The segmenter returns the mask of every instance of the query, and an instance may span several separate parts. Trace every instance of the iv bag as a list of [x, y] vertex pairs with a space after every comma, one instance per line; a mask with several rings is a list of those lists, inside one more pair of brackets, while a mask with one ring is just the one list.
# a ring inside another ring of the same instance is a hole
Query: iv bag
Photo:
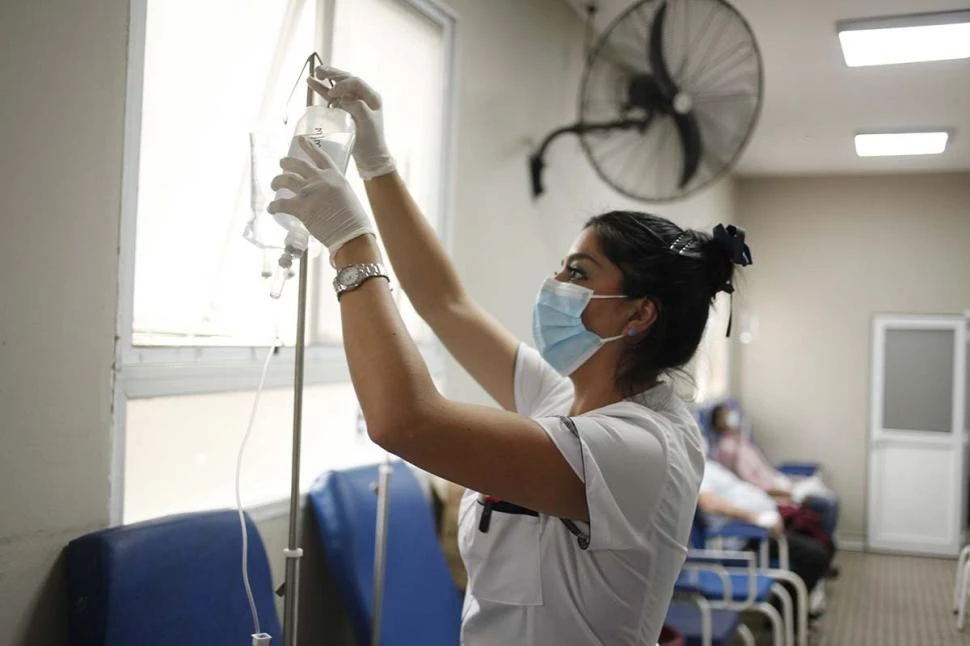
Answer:
[[350, 114], [343, 110], [320, 105], [309, 106], [291, 133], [286, 133], [282, 127], [264, 126], [250, 135], [251, 164], [251, 202], [252, 216], [244, 232], [244, 238], [262, 249], [283, 249], [287, 247], [300, 251], [310, 248], [314, 255], [319, 252], [319, 245], [296, 217], [283, 213], [271, 215], [266, 212], [266, 207], [271, 200], [293, 197], [294, 193], [284, 188], [273, 195], [270, 183], [273, 177], [283, 172], [279, 165], [279, 159], [285, 155], [307, 160], [307, 156], [298, 143], [298, 137], [307, 136], [310, 142], [328, 154], [341, 172], [346, 172], [355, 138], [355, 125]]
[[[275, 197], [270, 187], [273, 177], [283, 172], [278, 163], [289, 141], [290, 134], [280, 125], [262, 124], [249, 133], [249, 189], [251, 214], [243, 232], [244, 239], [266, 252], [277, 252], [284, 249], [287, 230], [280, 227], [266, 210], [269, 203]], [[279, 255], [266, 253], [267, 259]]]

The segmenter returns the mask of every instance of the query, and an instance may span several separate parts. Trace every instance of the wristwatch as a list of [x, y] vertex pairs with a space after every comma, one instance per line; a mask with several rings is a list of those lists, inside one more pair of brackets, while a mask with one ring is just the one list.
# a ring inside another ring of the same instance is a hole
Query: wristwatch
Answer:
[[340, 269], [333, 281], [333, 285], [338, 299], [346, 292], [351, 291], [357, 288], [367, 280], [371, 278], [382, 277], [390, 282], [387, 272], [383, 265], [378, 263], [361, 263], [347, 266]]

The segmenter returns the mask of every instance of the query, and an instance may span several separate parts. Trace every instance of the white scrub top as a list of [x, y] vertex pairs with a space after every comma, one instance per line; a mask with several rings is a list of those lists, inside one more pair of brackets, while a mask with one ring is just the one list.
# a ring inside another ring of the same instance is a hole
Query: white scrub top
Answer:
[[574, 398], [572, 382], [556, 373], [534, 349], [521, 344], [516, 357], [514, 391], [517, 411], [538, 421], [585, 485], [591, 523], [574, 523], [581, 536], [573, 534], [560, 519], [542, 514], [532, 516], [492, 511], [487, 533], [478, 530], [483, 507], [476, 492], [466, 491], [459, 512], [459, 546], [469, 579], [462, 616], [462, 645], [467, 646], [653, 646], [659, 637], [675, 581], [686, 556], [688, 540], [704, 466], [700, 433], [690, 412], [667, 384], [661, 384], [635, 397], [573, 418], [566, 418]]

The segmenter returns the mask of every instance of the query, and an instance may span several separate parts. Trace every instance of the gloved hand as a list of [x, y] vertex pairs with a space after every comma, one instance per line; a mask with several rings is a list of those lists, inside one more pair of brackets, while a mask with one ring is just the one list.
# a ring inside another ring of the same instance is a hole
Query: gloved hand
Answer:
[[[360, 177], [367, 180], [395, 171], [394, 161], [389, 152], [384, 138], [382, 108], [382, 101], [380, 95], [358, 77], [332, 67], [316, 67], [315, 77], [308, 78], [308, 85], [329, 103], [350, 113], [354, 119], [357, 127], [356, 141], [353, 153]], [[330, 89], [323, 83], [328, 80], [335, 84]]]
[[300, 137], [299, 144], [312, 162], [293, 157], [284, 157], [279, 164], [285, 172], [275, 177], [270, 184], [273, 190], [287, 189], [295, 193], [295, 197], [274, 200], [266, 207], [270, 214], [283, 213], [293, 215], [305, 225], [311, 234], [327, 247], [331, 258], [344, 244], [362, 235], [375, 233], [370, 220], [346, 179], [329, 156], [306, 137]]

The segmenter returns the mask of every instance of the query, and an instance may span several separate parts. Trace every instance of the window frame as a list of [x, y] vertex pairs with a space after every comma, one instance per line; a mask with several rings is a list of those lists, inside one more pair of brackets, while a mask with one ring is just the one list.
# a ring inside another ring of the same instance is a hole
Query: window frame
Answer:
[[[121, 525], [124, 505], [125, 411], [128, 399], [252, 390], [256, 387], [269, 346], [133, 346], [134, 285], [139, 166], [148, 2], [160, 0], [130, 0], [124, 129], [118, 259], [119, 264], [114, 369], [112, 373], [113, 411], [112, 448], [109, 481], [109, 524]], [[456, 75], [458, 14], [436, 0], [390, 0], [409, 7], [441, 27], [444, 41], [443, 125], [440, 159], [437, 232], [448, 250], [452, 249], [453, 177], [452, 163], [455, 158], [458, 90]], [[306, 348], [304, 384], [317, 385], [347, 382], [350, 378], [341, 344], [308, 344]], [[298, 0], [297, 11], [307, 2], [315, 3], [317, 20], [316, 31], [317, 51], [324, 60], [331, 59], [336, 3], [354, 0]], [[295, 348], [282, 346], [268, 369], [265, 388], [278, 388], [293, 385]], [[432, 374], [444, 378], [445, 353], [437, 341], [418, 344]], [[323, 268], [320, 256], [309, 265], [310, 285], [320, 284]], [[308, 330], [318, 313], [312, 297], [307, 314]]]

